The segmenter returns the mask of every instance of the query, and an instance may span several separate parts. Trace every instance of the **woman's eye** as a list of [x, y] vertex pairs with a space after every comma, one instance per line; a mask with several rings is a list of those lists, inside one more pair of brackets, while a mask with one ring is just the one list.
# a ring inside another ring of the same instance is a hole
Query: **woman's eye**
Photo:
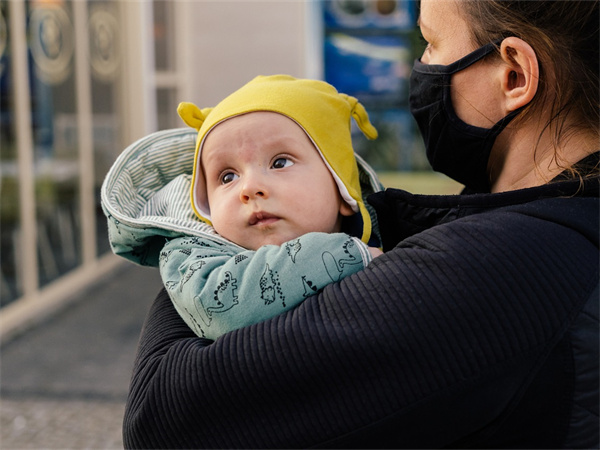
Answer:
[[288, 167], [294, 164], [290, 159], [282, 157], [280, 157], [275, 160], [272, 165], [272, 168], [276, 169], [280, 169], [286, 167]]
[[228, 172], [221, 175], [221, 184], [227, 184], [233, 181], [239, 176], [232, 172]]

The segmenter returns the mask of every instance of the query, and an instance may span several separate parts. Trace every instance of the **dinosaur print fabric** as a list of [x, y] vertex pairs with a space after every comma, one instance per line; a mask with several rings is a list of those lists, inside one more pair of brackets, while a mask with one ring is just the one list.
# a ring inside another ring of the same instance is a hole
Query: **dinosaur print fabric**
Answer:
[[236, 252], [233, 247], [219, 244], [212, 240], [195, 237], [186, 237], [173, 239], [167, 243], [160, 254], [159, 267], [168, 292], [182, 318], [198, 336], [213, 339], [229, 331], [262, 321], [279, 314], [295, 306], [307, 297], [313, 295], [324, 287], [364, 268], [371, 259], [366, 245], [356, 238], [343, 234], [309, 233], [280, 246], [268, 245], [253, 251]]

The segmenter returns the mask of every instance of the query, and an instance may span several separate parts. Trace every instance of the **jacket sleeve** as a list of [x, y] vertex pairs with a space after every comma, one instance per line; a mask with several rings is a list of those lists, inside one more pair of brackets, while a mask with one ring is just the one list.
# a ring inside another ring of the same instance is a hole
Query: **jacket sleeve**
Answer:
[[[328, 286], [293, 309], [271, 319], [228, 333], [213, 342], [195, 337], [176, 312], [165, 291], [160, 293], [149, 312], [141, 337], [124, 418], [124, 443], [127, 448], [371, 448], [518, 447], [518, 435], [502, 427], [512, 423], [531, 435], [528, 419], [539, 418], [546, 431], [539, 436], [562, 432], [544, 417], [546, 399], [569, 398], [561, 383], [548, 383], [531, 398], [527, 388], [537, 375], [562, 370], [560, 364], [545, 365], [575, 315], [598, 282], [598, 253], [579, 239], [563, 239], [561, 228], [553, 230], [550, 246], [544, 227], [537, 222], [534, 234], [526, 232], [532, 225], [524, 214], [514, 224], [492, 217], [472, 225], [461, 220], [406, 240], [368, 265], [365, 269]], [[535, 409], [511, 422], [511, 416], [526, 398]], [[578, 268], [565, 278], [564, 267]], [[506, 441], [490, 440], [494, 433]]]
[[371, 258], [366, 245], [359, 240], [345, 234], [309, 233], [280, 246], [270, 245], [264, 246], [255, 251], [235, 252], [231, 247], [212, 245], [210, 241], [194, 237], [174, 239], [165, 245], [160, 257], [160, 272], [168, 292], [178, 312], [197, 335], [214, 340], [227, 332], [271, 318], [298, 305], [301, 301], [321, 290], [327, 284], [338, 281], [364, 268]]

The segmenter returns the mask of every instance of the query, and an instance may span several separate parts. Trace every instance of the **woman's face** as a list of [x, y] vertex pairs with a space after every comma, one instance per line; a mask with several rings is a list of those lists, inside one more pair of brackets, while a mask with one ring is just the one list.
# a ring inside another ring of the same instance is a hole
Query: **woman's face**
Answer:
[[[422, 35], [427, 42], [427, 46], [421, 58], [422, 62], [426, 64], [448, 65], [465, 56], [478, 47], [472, 40], [466, 16], [461, 4], [464, 0], [422, 0], [419, 22]], [[500, 109], [500, 80], [497, 75], [498, 71], [493, 70], [497, 63], [484, 59], [453, 75], [451, 91], [452, 102], [458, 117], [468, 124], [484, 128], [489, 128], [507, 114]]]

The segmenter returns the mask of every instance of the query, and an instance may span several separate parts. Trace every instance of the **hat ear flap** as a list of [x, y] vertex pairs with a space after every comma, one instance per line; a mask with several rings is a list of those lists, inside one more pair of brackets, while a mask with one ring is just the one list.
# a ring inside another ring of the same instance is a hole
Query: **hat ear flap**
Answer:
[[187, 102], [183, 102], [178, 105], [177, 111], [179, 115], [186, 124], [187, 125], [199, 131], [206, 118], [213, 108], [206, 108], [202, 109], [202, 110], [192, 103]]
[[351, 108], [351, 114], [357, 124], [359, 128], [368, 139], [373, 140], [378, 137], [378, 133], [374, 126], [370, 122], [367, 111], [361, 103], [354, 97], [350, 96], [346, 94], [339, 94], [347, 101]]

